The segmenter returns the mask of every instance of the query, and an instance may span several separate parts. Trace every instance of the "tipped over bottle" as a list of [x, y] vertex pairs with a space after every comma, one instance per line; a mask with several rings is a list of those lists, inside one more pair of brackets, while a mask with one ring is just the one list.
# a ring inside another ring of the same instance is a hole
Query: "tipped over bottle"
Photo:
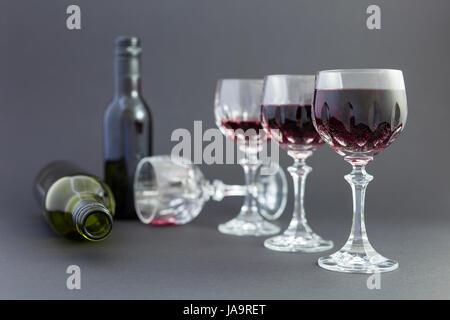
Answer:
[[86, 239], [90, 241], [99, 241], [108, 237], [112, 229], [115, 204], [113, 194], [107, 185], [97, 177], [86, 173], [70, 162], [62, 161], [57, 161], [49, 164], [40, 171], [35, 182], [35, 190], [36, 196], [43, 209], [43, 213], [46, 220], [55, 232], [64, 237], [75, 240], [79, 240]]

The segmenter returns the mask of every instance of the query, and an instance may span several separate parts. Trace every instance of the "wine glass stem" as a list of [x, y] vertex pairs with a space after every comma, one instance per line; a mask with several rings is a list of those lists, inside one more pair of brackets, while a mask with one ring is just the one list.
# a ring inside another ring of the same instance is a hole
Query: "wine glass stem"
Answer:
[[212, 184], [206, 181], [204, 186], [205, 194], [205, 200], [211, 198], [216, 201], [221, 201], [224, 197], [233, 196], [247, 196], [247, 186], [239, 185], [227, 185], [219, 180], [214, 180]]
[[239, 185], [224, 185], [224, 197], [233, 196], [245, 196], [247, 193], [247, 187]]
[[352, 172], [344, 177], [351, 186], [353, 198], [353, 219], [351, 233], [349, 238], [345, 246], [352, 251], [363, 252], [365, 247], [367, 251], [367, 246], [371, 247], [367, 237], [364, 219], [364, 212], [365, 192], [368, 184], [374, 177], [366, 172], [365, 167], [366, 164], [352, 164], [353, 168]]
[[290, 230], [297, 232], [312, 232], [307, 224], [304, 206], [305, 180], [307, 176], [312, 170], [312, 168], [306, 164], [305, 160], [311, 154], [308, 154], [301, 158], [296, 157], [294, 162], [292, 166], [288, 167], [288, 170], [291, 175], [293, 179], [294, 189], [294, 208], [293, 217], [288, 228]]
[[247, 159], [249, 158], [244, 158], [240, 163], [244, 170], [247, 190], [243, 207], [242, 206], [241, 214], [249, 216], [256, 214], [258, 214], [258, 207], [257, 196], [256, 189], [257, 191], [256, 181], [256, 177], [258, 173], [261, 163], [257, 158]]

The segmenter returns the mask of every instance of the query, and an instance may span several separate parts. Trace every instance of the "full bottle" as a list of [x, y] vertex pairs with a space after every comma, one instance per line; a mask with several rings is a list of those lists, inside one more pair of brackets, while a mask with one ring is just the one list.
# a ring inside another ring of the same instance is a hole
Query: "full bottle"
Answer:
[[38, 175], [35, 182], [35, 193], [44, 210], [43, 211], [45, 218], [55, 232], [69, 239], [97, 241], [105, 239], [110, 233], [112, 228], [115, 203], [112, 193], [108, 186], [98, 178], [86, 173], [70, 162], [61, 161], [51, 163], [41, 170]]
[[104, 121], [104, 169], [105, 181], [111, 188], [116, 200], [116, 213], [115, 218], [137, 218], [134, 207], [133, 190], [134, 173], [138, 162], [143, 158], [152, 154], [152, 120], [150, 110], [142, 96], [141, 89], [141, 66], [140, 59], [141, 51], [140, 40], [135, 37], [117, 37], [115, 44], [115, 97], [105, 112]]

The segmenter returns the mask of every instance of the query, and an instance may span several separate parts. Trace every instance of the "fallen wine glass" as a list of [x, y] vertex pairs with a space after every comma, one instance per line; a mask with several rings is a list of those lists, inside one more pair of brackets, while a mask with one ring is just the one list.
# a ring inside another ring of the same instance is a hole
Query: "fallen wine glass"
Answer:
[[[199, 167], [186, 159], [178, 158], [172, 158], [166, 155], [143, 158], [137, 165], [134, 181], [134, 197], [136, 214], [143, 223], [157, 225], [180, 225], [188, 223], [198, 216], [206, 201], [210, 199], [219, 201], [228, 196], [247, 196], [247, 186], [239, 185], [227, 185], [217, 179], [212, 182], [205, 179]], [[255, 193], [259, 195], [257, 202], [262, 216], [268, 220], [275, 220], [279, 218], [284, 210], [287, 200], [287, 183], [285, 173], [276, 163], [272, 163], [270, 169], [273, 174], [257, 176]]]

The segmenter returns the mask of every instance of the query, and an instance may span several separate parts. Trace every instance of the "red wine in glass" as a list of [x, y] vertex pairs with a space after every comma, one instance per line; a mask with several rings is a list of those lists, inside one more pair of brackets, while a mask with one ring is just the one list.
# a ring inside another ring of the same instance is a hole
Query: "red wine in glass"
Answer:
[[225, 119], [221, 121], [221, 125], [223, 128], [226, 136], [236, 141], [247, 141], [255, 139], [257, 141], [264, 141], [268, 139], [268, 135], [264, 131], [260, 120], [235, 120]]
[[316, 127], [326, 141], [339, 153], [346, 156], [355, 156], [359, 155], [370, 156], [376, 155], [390, 145], [397, 137], [403, 129], [406, 118], [407, 104], [405, 90], [363, 89], [352, 89], [322, 90], [315, 90], [314, 98], [315, 104], [314, 115]]
[[272, 138], [286, 151], [312, 151], [321, 146], [324, 142], [314, 127], [312, 119], [312, 105], [285, 104], [287, 105], [262, 105], [261, 110], [263, 126]]

